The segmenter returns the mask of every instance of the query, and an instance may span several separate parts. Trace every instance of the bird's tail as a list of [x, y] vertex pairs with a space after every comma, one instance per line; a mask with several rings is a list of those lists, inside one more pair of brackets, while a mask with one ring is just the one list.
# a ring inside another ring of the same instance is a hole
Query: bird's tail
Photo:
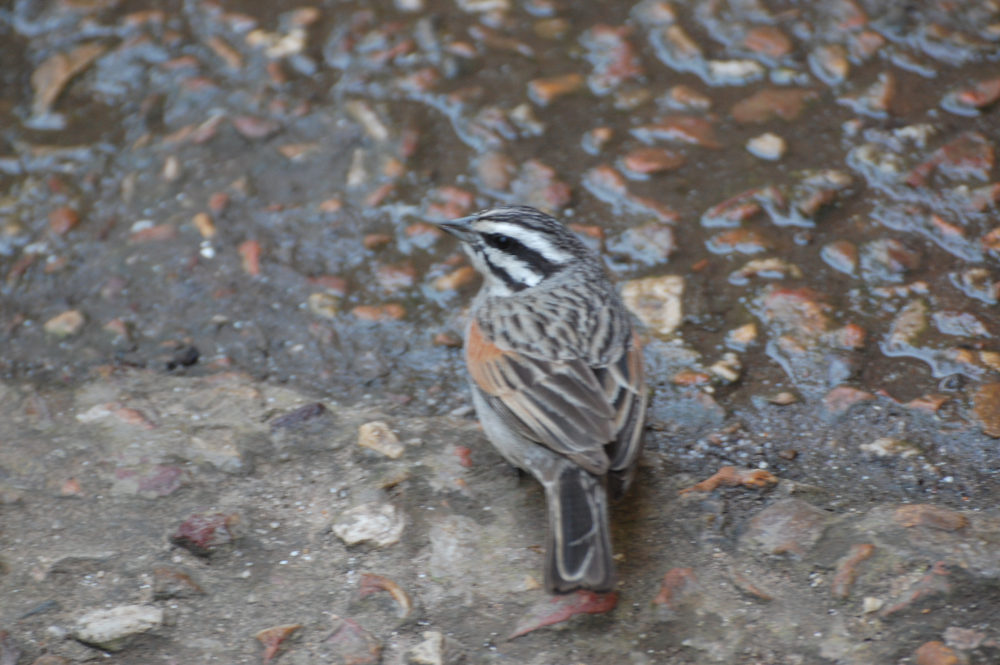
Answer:
[[602, 592], [613, 590], [616, 582], [609, 531], [607, 497], [605, 481], [567, 461], [560, 466], [550, 481], [544, 483], [548, 507], [548, 530], [545, 575], [545, 585], [550, 592], [565, 593], [580, 589]]

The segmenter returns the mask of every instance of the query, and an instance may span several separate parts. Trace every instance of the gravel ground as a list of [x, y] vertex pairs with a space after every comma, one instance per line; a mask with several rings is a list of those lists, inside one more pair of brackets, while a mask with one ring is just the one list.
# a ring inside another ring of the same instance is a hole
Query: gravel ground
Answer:
[[[1000, 184], [994, 151], [1000, 135], [1000, 6], [995, 2], [563, 2], [556, 0], [411, 0], [313, 3], [167, 1], [151, 8], [128, 0], [15, 0], [0, 8], [0, 425], [0, 665], [76, 662], [611, 663], [992, 663], [1000, 661], [1000, 456]], [[538, 587], [543, 528], [540, 490], [507, 467], [482, 439], [470, 408], [459, 350], [464, 306], [478, 287], [475, 273], [433, 223], [498, 202], [530, 204], [561, 216], [604, 256], [643, 332], [653, 397], [637, 489], [614, 512], [621, 581], [616, 609], [539, 627], [544, 615], [577, 612], [573, 597], [551, 600]]]

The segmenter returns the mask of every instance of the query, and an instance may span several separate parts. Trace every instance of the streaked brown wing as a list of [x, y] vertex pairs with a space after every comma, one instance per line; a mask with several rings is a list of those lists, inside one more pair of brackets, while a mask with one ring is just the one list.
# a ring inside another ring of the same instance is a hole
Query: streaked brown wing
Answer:
[[[633, 441], [637, 418], [643, 407], [641, 353], [626, 352], [620, 360], [604, 368], [592, 368], [583, 360], [549, 361], [502, 349], [484, 338], [477, 323], [473, 322], [469, 328], [466, 345], [467, 362], [472, 379], [508, 424], [527, 438], [536, 441], [569, 458], [592, 473], [603, 474], [622, 463], [630, 463], [637, 451], [637, 441]], [[623, 427], [628, 430], [629, 440], [622, 441], [619, 435]]]

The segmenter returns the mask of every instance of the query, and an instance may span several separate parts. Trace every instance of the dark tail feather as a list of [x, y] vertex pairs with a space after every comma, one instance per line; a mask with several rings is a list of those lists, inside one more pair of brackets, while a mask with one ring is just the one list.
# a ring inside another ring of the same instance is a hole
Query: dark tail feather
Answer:
[[552, 481], [544, 483], [548, 507], [548, 536], [545, 572], [545, 585], [550, 592], [567, 593], [581, 588], [601, 592], [612, 591], [616, 583], [608, 523], [607, 494], [603, 480], [567, 462], [557, 472]]

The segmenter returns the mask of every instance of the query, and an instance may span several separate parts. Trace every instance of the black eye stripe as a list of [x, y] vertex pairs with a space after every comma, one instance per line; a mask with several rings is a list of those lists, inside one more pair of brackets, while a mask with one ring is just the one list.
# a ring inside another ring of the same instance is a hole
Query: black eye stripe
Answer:
[[496, 233], [483, 234], [483, 238], [486, 244], [499, 250], [508, 251], [514, 249], [516, 245], [523, 247], [522, 243], [509, 236]]
[[517, 239], [503, 234], [495, 233], [483, 233], [482, 237], [485, 244], [497, 250], [513, 256], [524, 262], [528, 267], [544, 276], [548, 276], [558, 271], [562, 266], [549, 260], [540, 252], [525, 245]]

